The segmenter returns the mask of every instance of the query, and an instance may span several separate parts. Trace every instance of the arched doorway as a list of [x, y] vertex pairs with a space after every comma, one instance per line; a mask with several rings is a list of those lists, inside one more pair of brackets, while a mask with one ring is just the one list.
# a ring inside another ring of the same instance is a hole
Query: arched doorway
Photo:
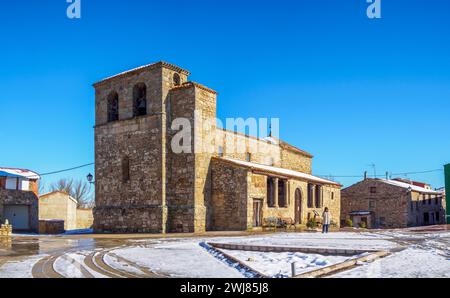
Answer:
[[301, 217], [302, 209], [302, 194], [300, 189], [298, 187], [295, 192], [295, 223], [298, 224], [302, 224], [302, 215]]

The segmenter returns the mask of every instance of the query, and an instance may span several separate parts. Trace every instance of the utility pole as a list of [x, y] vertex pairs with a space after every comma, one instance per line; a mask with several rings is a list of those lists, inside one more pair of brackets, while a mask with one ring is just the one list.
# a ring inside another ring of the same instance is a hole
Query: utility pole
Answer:
[[446, 223], [449, 224], [450, 224], [450, 164], [448, 164], [444, 166], [445, 178], [445, 182], [446, 200]]

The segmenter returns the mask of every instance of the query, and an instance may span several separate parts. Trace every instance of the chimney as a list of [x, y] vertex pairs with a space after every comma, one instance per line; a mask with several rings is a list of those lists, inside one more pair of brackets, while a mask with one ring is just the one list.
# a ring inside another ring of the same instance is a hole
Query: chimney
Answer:
[[365, 171], [364, 174], [364, 180], [367, 180], [367, 171]]
[[386, 172], [386, 180], [389, 180], [389, 172]]

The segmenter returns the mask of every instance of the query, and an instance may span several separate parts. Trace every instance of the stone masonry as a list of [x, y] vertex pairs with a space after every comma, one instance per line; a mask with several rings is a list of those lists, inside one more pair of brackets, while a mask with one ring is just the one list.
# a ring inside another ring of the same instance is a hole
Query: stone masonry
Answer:
[[3, 218], [4, 210], [3, 211], [4, 206], [18, 205], [27, 206], [29, 211], [29, 218], [30, 230], [34, 232], [38, 232], [38, 219], [38, 198], [36, 193], [32, 191], [10, 190], [0, 189], [0, 223], [4, 223], [5, 219]]
[[342, 190], [341, 207], [341, 220], [344, 222], [351, 217], [352, 212], [370, 212], [370, 221], [367, 226], [374, 228], [402, 228], [416, 226], [421, 226], [431, 224], [439, 224], [444, 222], [445, 207], [442, 195], [438, 192], [428, 191], [424, 189], [424, 192], [414, 190], [410, 190], [406, 187], [401, 187], [387, 183], [381, 179], [373, 179], [369, 178], [362, 181]]
[[[197, 83], [188, 81], [189, 72], [177, 66], [163, 62], [158, 62], [125, 72], [94, 84], [96, 114], [95, 137], [96, 191], [96, 207], [94, 211], [94, 231], [101, 233], [127, 233], [146, 232], [155, 233], [178, 232], [203, 232], [207, 230], [244, 230], [253, 228], [253, 205], [255, 200], [262, 202], [261, 216], [296, 217], [294, 205], [298, 207], [298, 224], [305, 224], [308, 218], [321, 213], [325, 207], [329, 207], [338, 220], [340, 212], [340, 184], [312, 177], [312, 155], [281, 141], [277, 143], [229, 131], [216, 127], [217, 92]], [[303, 178], [297, 174], [278, 177], [287, 181], [286, 204], [282, 207], [267, 206], [267, 180], [275, 174], [268, 172], [255, 172], [250, 168], [227, 162], [226, 158], [268, 165], [277, 171], [287, 169], [308, 175]], [[172, 126], [174, 119], [185, 118], [192, 127], [191, 140], [193, 151], [179, 153], [172, 150], [171, 144], [180, 130]], [[315, 206], [307, 205], [308, 185], [313, 183], [307, 179], [313, 179], [319, 190], [320, 205]], [[204, 143], [196, 143], [196, 137], [207, 142], [214, 150], [198, 150]], [[239, 142], [243, 142], [244, 149], [241, 153], [231, 149]], [[196, 126], [197, 121], [210, 124], [198, 130]], [[252, 150], [254, 146], [265, 150]], [[295, 204], [297, 196], [299, 204]]]

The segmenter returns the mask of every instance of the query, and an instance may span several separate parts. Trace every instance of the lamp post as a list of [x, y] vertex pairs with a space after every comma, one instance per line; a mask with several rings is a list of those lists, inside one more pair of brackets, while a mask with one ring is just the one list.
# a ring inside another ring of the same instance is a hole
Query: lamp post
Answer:
[[94, 177], [91, 173], [89, 173], [86, 178], [87, 178], [87, 181], [91, 184], [95, 184], [95, 181], [93, 181]]

